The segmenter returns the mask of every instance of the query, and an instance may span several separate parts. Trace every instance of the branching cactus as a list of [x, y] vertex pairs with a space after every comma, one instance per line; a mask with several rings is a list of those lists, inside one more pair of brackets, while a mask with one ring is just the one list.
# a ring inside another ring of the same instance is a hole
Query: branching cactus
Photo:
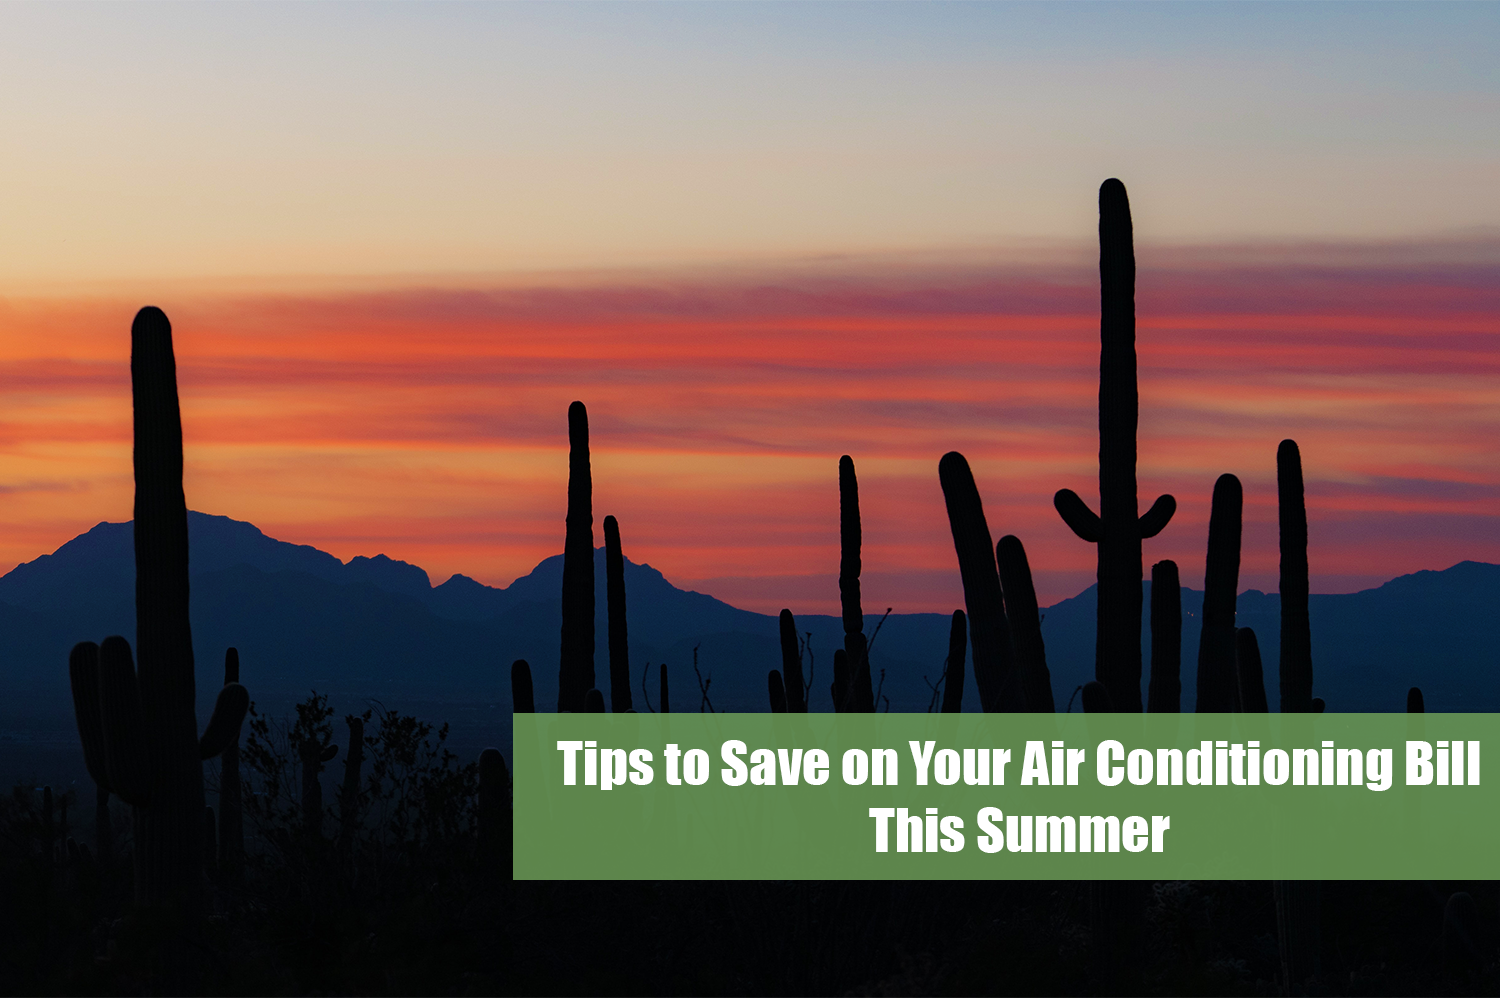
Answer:
[[873, 712], [875, 708], [867, 639], [864, 634], [860, 587], [862, 532], [860, 517], [857, 479], [852, 458], [845, 454], [839, 462], [841, 562], [839, 579], [845, 651], [848, 657], [850, 687], [844, 691], [845, 704], [840, 709], [856, 712]]
[[804, 680], [795, 618], [789, 609], [782, 609], [779, 618], [779, 632], [782, 657], [782, 672], [788, 712], [806, 713], [807, 709]]
[[558, 711], [583, 712], [588, 691], [595, 686], [594, 658], [595, 643], [594, 555], [592, 527], [592, 493], [587, 412], [583, 402], [574, 401], [568, 409], [570, 451], [568, 495], [562, 586], [562, 616]]
[[511, 680], [513, 699], [513, 713], [535, 713], [532, 676], [529, 664], [525, 659], [518, 659], [512, 664]]
[[948, 452], [939, 462], [939, 473], [964, 588], [975, 681], [984, 712], [1017, 712], [1026, 710], [1026, 702], [1018, 671], [1014, 668], [1011, 639], [1005, 615], [995, 552], [975, 481], [966, 459], [957, 452]]
[[1101, 338], [1099, 408], [1099, 512], [1097, 516], [1077, 494], [1066, 488], [1055, 493], [1054, 504], [1061, 517], [1079, 538], [1098, 546], [1096, 678], [1107, 686], [1116, 711], [1141, 712], [1142, 540], [1157, 535], [1169, 522], [1177, 506], [1172, 495], [1161, 495], [1144, 515], [1138, 515], [1136, 466], [1137, 458], [1138, 400], [1135, 341], [1133, 228], [1126, 190], [1120, 180], [1106, 180], [1099, 191], [1099, 225], [1101, 301]]
[[[239, 752], [239, 730], [237, 729], [221, 755], [218, 855], [218, 868], [225, 884], [237, 884], [242, 876], [244, 859], [243, 798]], [[237, 648], [231, 647], [225, 651], [225, 686], [240, 683], [240, 666]]]
[[606, 553], [606, 585], [608, 632], [608, 644], [611, 685], [611, 710], [617, 714], [632, 710], [631, 676], [629, 662], [623, 556], [617, 520], [613, 515], [604, 517], [603, 525]]
[[949, 651], [945, 666], [942, 712], [962, 712], [962, 705], [964, 689], [964, 665], [968, 641], [966, 617], [962, 610], [955, 610], [952, 616]]
[[1056, 712], [1050, 674], [1047, 666], [1038, 605], [1028, 561], [1022, 543], [1013, 535], [1005, 535], [997, 544], [996, 557], [1006, 616], [1011, 632], [1013, 649], [1028, 710], [1034, 712]]
[[1223, 474], [1216, 482], [1213, 493], [1209, 530], [1197, 676], [1197, 712], [1230, 712], [1236, 710], [1238, 697], [1235, 679], [1235, 622], [1241, 543], [1243, 492], [1239, 480], [1233, 474]]
[[1299, 450], [1295, 441], [1288, 439], [1280, 443], [1277, 454], [1280, 544], [1280, 590], [1281, 612], [1280, 651], [1280, 710], [1284, 713], [1312, 712], [1313, 674], [1310, 637], [1308, 535], [1303, 476]]
[[1151, 672], [1148, 693], [1148, 711], [1152, 713], [1178, 713], [1181, 708], [1181, 685], [1180, 681], [1182, 617], [1179, 573], [1175, 561], [1166, 560], [1153, 564], [1150, 614], [1152, 642]]
[[132, 375], [134, 427], [136, 605], [139, 670], [124, 637], [108, 637], [101, 645], [79, 644], [70, 655], [70, 676], [76, 716], [89, 772], [94, 779], [133, 807], [135, 890], [139, 903], [174, 902], [193, 912], [201, 910], [204, 787], [201, 761], [218, 756], [235, 738], [249, 702], [246, 689], [236, 682], [221, 689], [210, 722], [200, 739], [194, 709], [194, 668], [189, 620], [188, 541], [186, 506], [182, 485], [182, 438], [170, 325], [161, 310], [148, 307], [137, 313], [132, 329]]

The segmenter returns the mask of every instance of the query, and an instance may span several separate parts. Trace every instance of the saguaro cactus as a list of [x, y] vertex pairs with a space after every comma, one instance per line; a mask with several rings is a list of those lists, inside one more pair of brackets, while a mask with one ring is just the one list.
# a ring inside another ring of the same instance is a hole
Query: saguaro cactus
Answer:
[[1236, 673], [1241, 711], [1248, 713], [1267, 713], [1269, 709], [1264, 683], [1262, 662], [1257, 639], [1253, 630], [1247, 626], [1235, 630]]
[[562, 616], [558, 711], [583, 712], [585, 697], [595, 683], [594, 663], [595, 639], [594, 558], [592, 526], [592, 494], [587, 413], [583, 402], [574, 401], [568, 411], [570, 451], [568, 495], [562, 588]]
[[964, 663], [968, 641], [966, 616], [962, 610], [955, 610], [952, 616], [949, 651], [945, 666], [942, 712], [962, 712], [962, 704], [964, 688]]
[[1095, 515], [1077, 494], [1064, 488], [1053, 497], [1057, 512], [1079, 538], [1098, 545], [1096, 678], [1107, 686], [1116, 711], [1141, 712], [1141, 678], [1142, 540], [1156, 535], [1166, 526], [1177, 508], [1172, 495], [1161, 495], [1144, 515], [1138, 515], [1136, 467], [1138, 414], [1135, 339], [1133, 230], [1127, 194], [1120, 180], [1106, 180], [1099, 190], [1099, 225], [1101, 301], [1101, 339], [1099, 409], [1099, 515]]
[[1047, 666], [1039, 611], [1031, 573], [1023, 545], [1014, 535], [1006, 535], [997, 543], [996, 557], [1006, 616], [1011, 632], [1013, 649], [1028, 710], [1032, 712], [1054, 712], [1055, 708], [1049, 670]]
[[1407, 699], [1407, 713], [1425, 713], [1425, 707], [1424, 697], [1419, 687], [1411, 687], [1408, 692]]
[[1284, 713], [1312, 712], [1312, 673], [1309, 597], [1308, 531], [1300, 453], [1296, 442], [1287, 438], [1279, 444], [1277, 455], [1280, 543], [1280, 710]]
[[608, 623], [608, 644], [611, 685], [611, 710], [617, 714], [632, 710], [631, 678], [628, 649], [628, 636], [622, 548], [617, 520], [611, 515], [605, 517], [603, 523], [606, 553], [606, 588]]
[[1148, 711], [1152, 713], [1180, 712], [1181, 689], [1180, 676], [1182, 616], [1179, 573], [1175, 561], [1163, 560], [1152, 567], [1151, 614], [1152, 654], [1148, 696]]
[[478, 799], [479, 839], [482, 858], [496, 871], [510, 873], [512, 860], [512, 812], [510, 775], [502, 754], [495, 748], [487, 748], [481, 752], [479, 759], [479, 792]]
[[1005, 614], [994, 548], [975, 481], [966, 459], [959, 452], [948, 452], [939, 462], [939, 473], [964, 590], [975, 680], [983, 711], [1025, 711], [1026, 703], [1018, 672], [1014, 667], [1011, 640]]
[[1243, 494], [1239, 480], [1232, 474], [1220, 475], [1214, 487], [1210, 519], [1197, 677], [1197, 712], [1230, 712], [1237, 708], [1234, 634], [1241, 541]]
[[138, 312], [132, 327], [132, 375], [134, 427], [136, 605], [139, 670], [132, 660], [131, 647], [122, 637], [107, 637], [102, 645], [80, 644], [70, 657], [70, 675], [77, 721], [89, 771], [95, 779], [133, 807], [135, 890], [139, 902], [174, 901], [195, 912], [201, 907], [203, 790], [202, 761], [219, 755], [238, 731], [249, 701], [245, 688], [236, 682], [223, 687], [202, 739], [198, 736], [194, 705], [194, 672], [189, 616], [187, 508], [182, 488], [182, 438], [170, 325], [161, 310], [149, 307]]
[[788, 711], [787, 698], [782, 676], [779, 670], [771, 669], [768, 674], [768, 690], [771, 712], [784, 713]]
[[[221, 755], [218, 855], [220, 873], [225, 882], [232, 884], [238, 882], [243, 870], [244, 852], [243, 817], [243, 794], [239, 764], [239, 731], [237, 728]], [[229, 647], [225, 655], [225, 686], [239, 683], [240, 666], [237, 648]]]
[[314, 840], [322, 835], [323, 799], [320, 774], [326, 764], [336, 756], [338, 749], [337, 744], [326, 744], [310, 739], [299, 746], [299, 755], [302, 767], [301, 798], [305, 833]]
[[784, 688], [788, 712], [806, 713], [807, 708], [800, 650], [794, 616], [789, 609], [782, 609], [779, 618], [779, 630]]
[[839, 580], [845, 650], [848, 657], [850, 687], [844, 693], [846, 702], [841, 709], [856, 712], [873, 712], [875, 707], [867, 640], [864, 634], [860, 587], [862, 531], [860, 517], [857, 479], [852, 458], [845, 454], [839, 461], [840, 518], [841, 559]]
[[511, 679], [513, 699], [513, 713], [535, 713], [532, 676], [529, 664], [525, 659], [518, 659], [513, 662], [511, 673]]
[[353, 842], [361, 820], [360, 805], [360, 791], [364, 744], [364, 719], [356, 715], [347, 715], [346, 722], [349, 732], [349, 746], [345, 756], [344, 769], [344, 778], [340, 793], [339, 804], [340, 819], [339, 846], [341, 852], [347, 853]]

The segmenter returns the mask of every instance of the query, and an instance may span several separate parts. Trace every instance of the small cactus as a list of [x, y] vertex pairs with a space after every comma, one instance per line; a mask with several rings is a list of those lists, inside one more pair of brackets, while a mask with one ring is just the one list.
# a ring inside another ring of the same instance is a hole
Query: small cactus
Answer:
[[860, 517], [857, 479], [852, 458], [846, 454], [839, 459], [840, 520], [841, 559], [839, 580], [845, 651], [848, 657], [850, 687], [844, 693], [845, 705], [840, 709], [856, 712], [873, 712], [875, 708], [867, 639], [863, 632], [860, 582], [862, 533]]
[[[229, 884], [237, 884], [242, 876], [244, 859], [243, 798], [239, 753], [239, 731], [238, 728], [220, 756], [219, 833], [217, 846], [218, 868], [224, 881]], [[225, 686], [239, 683], [240, 666], [237, 648], [231, 647], [225, 651]]]
[[779, 618], [779, 632], [782, 657], [782, 670], [787, 708], [788, 712], [806, 713], [807, 707], [799, 644], [794, 616], [789, 609], [782, 609]]
[[1264, 684], [1262, 662], [1257, 640], [1253, 629], [1246, 627], [1236, 628], [1235, 636], [1236, 648], [1236, 672], [1241, 710], [1247, 713], [1268, 713], [1269, 707]]
[[503, 756], [497, 748], [486, 748], [479, 756], [479, 794], [478, 798], [479, 840], [482, 857], [498, 872], [504, 872], [508, 879], [511, 872], [513, 835], [510, 775]]
[[966, 616], [962, 610], [955, 610], [952, 616], [949, 651], [945, 666], [942, 712], [962, 712], [962, 706], [964, 687], [964, 667], [965, 655], [968, 642]]
[[1425, 713], [1424, 697], [1419, 687], [1411, 687], [1408, 692], [1407, 699], [1407, 713]]
[[1241, 541], [1243, 494], [1239, 479], [1231, 474], [1220, 475], [1214, 487], [1210, 519], [1197, 678], [1197, 712], [1230, 712], [1237, 709], [1237, 686], [1235, 682], [1235, 641], [1234, 634]]
[[1024, 548], [1019, 539], [1012, 535], [1005, 535], [997, 544], [996, 557], [1006, 616], [1010, 628], [1015, 662], [1024, 692], [1027, 709], [1032, 712], [1056, 712], [1050, 674], [1047, 666], [1038, 605], [1031, 573]]
[[583, 708], [583, 712], [592, 713], [601, 713], [606, 712], [605, 707], [605, 703], [602, 692], [595, 688], [589, 690], [586, 694]]
[[1299, 450], [1295, 441], [1288, 439], [1280, 443], [1277, 454], [1277, 467], [1280, 551], [1280, 710], [1284, 713], [1306, 713], [1312, 710], [1313, 670], [1311, 656], [1309, 593], [1308, 530], [1303, 477]]
[[1181, 684], [1180, 680], [1182, 615], [1179, 573], [1175, 561], [1165, 560], [1152, 566], [1151, 615], [1152, 655], [1148, 694], [1148, 711], [1152, 713], [1178, 713], [1181, 709]]
[[666, 664], [662, 663], [659, 667], [659, 683], [660, 713], [670, 713], [669, 696], [669, 690], [668, 673]]
[[511, 677], [513, 708], [513, 713], [535, 713], [532, 677], [529, 663], [523, 659], [518, 659], [513, 663]]
[[1483, 965], [1484, 958], [1478, 909], [1473, 897], [1468, 892], [1456, 892], [1449, 897], [1444, 907], [1442, 918], [1442, 947], [1445, 969], [1451, 975], [1462, 976], [1474, 973]]
[[299, 746], [299, 756], [302, 768], [301, 774], [302, 808], [305, 834], [311, 839], [321, 838], [323, 814], [323, 800], [320, 774], [325, 764], [333, 759], [339, 750], [337, 744], [325, 744], [317, 740], [308, 739]]
[[603, 525], [606, 553], [606, 586], [608, 633], [608, 644], [611, 684], [611, 709], [618, 714], [632, 710], [625, 587], [623, 566], [624, 562], [617, 520], [613, 515], [604, 517]]
[[569, 407], [568, 416], [570, 451], [567, 513], [562, 585], [562, 616], [558, 711], [575, 712], [585, 710], [586, 693], [595, 685], [594, 659], [595, 643], [594, 553], [592, 527], [592, 493], [587, 412], [583, 402], [575, 401]]
[[344, 763], [344, 778], [339, 797], [340, 822], [339, 843], [340, 851], [347, 854], [352, 845], [361, 821], [360, 806], [360, 793], [364, 743], [364, 717], [350, 715], [345, 717], [349, 733], [349, 744]]

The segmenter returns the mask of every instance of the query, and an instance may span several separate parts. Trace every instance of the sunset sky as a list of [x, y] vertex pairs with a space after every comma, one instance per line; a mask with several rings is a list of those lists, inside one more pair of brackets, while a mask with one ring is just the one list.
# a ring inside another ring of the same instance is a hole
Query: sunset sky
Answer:
[[856, 4], [0, 5], [0, 572], [130, 511], [129, 321], [141, 304], [163, 306], [175, 325], [190, 504], [347, 557], [378, 553], [502, 586], [563, 547], [567, 403], [581, 398], [592, 415], [595, 517], [618, 516], [627, 553], [677, 583], [755, 610], [837, 610], [837, 457], [852, 454], [861, 477], [866, 612], [949, 611], [963, 602], [936, 469], [944, 451], [962, 450], [975, 470], [993, 532], [1025, 541], [1044, 604], [1075, 594], [1093, 580], [1095, 550], [1072, 536], [1050, 506], [1058, 487], [1097, 501], [1097, 185], [1117, 175], [1130, 191], [1137, 237], [1141, 503], [1171, 491], [1180, 513], [1145, 554], [1179, 561], [1185, 584], [1201, 588], [1209, 494], [1218, 473], [1236, 472], [1247, 487], [1243, 588], [1276, 589], [1275, 446], [1298, 439], [1307, 473], [1314, 592], [1354, 591], [1405, 572], [1500, 554], [1500, 9], [1494, 4]]

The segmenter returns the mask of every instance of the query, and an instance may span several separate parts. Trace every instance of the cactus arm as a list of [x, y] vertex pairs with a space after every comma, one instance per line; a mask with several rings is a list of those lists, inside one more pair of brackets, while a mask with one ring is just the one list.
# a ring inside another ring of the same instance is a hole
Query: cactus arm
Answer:
[[771, 669], [768, 674], [768, 691], [772, 713], [787, 713], [787, 698], [780, 670]]
[[993, 544], [972, 472], [964, 456], [952, 451], [939, 460], [939, 476], [944, 495], [964, 590], [972, 653], [973, 672], [983, 708], [986, 712], [1025, 710], [1024, 695], [1013, 667], [1010, 635], [1005, 616]]
[[199, 743], [200, 758], [205, 760], [217, 757], [237, 739], [249, 703], [248, 690], [242, 685], [235, 682], [226, 684], [219, 693], [212, 715]]
[[100, 709], [105, 747], [107, 784], [112, 792], [131, 805], [139, 807], [149, 803], [147, 776], [148, 761], [138, 685], [129, 644], [121, 636], [105, 638], [99, 650], [99, 683]]
[[72, 649], [69, 659], [70, 684], [74, 701], [75, 715], [89, 775], [98, 786], [108, 788], [106, 754], [99, 695], [98, 646], [92, 642], [81, 642]]
[[1040, 616], [1033, 582], [1025, 550], [1020, 540], [1013, 535], [1006, 535], [997, 543], [996, 556], [1007, 620], [1010, 626], [1016, 665], [1025, 695], [1027, 709], [1033, 712], [1055, 712], [1055, 705], [1042, 634]]
[[795, 618], [789, 609], [782, 609], [779, 618], [779, 632], [782, 655], [782, 668], [788, 712], [806, 713], [805, 685], [802, 671], [800, 650], [797, 635]]
[[1145, 514], [1141, 515], [1138, 520], [1139, 533], [1142, 540], [1154, 537], [1161, 532], [1170, 521], [1176, 510], [1176, 500], [1171, 494], [1164, 494], [1157, 499]]
[[1100, 519], [1075, 492], [1069, 489], [1061, 489], [1054, 495], [1054, 506], [1066, 525], [1081, 539], [1090, 543], [1098, 543], [1102, 535], [1102, 527]]

